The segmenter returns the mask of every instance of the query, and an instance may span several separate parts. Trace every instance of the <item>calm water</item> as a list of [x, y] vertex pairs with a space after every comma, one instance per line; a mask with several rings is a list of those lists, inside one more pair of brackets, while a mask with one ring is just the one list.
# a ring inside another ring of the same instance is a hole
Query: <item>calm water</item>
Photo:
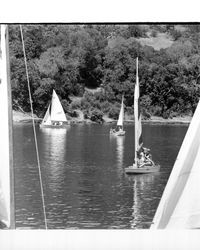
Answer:
[[[160, 173], [147, 175], [127, 176], [123, 169], [133, 163], [134, 155], [134, 126], [130, 125], [125, 125], [126, 137], [111, 137], [109, 133], [110, 125], [73, 125], [66, 130], [48, 129], [37, 129], [37, 135], [45, 198], [45, 202], [49, 229], [130, 229], [149, 228], [168, 178], [188, 126], [166, 125], [143, 125], [143, 138], [145, 146], [151, 148], [154, 161], [161, 165]], [[44, 228], [44, 222], [39, 179], [32, 125], [14, 125], [14, 164], [15, 172], [16, 224], [17, 228], [30, 228], [35, 229]]]

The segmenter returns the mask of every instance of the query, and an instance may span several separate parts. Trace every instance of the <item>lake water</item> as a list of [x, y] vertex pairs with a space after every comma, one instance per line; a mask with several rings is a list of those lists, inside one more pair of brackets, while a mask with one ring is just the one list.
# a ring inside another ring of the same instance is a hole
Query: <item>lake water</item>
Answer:
[[[109, 135], [110, 125], [86, 124], [70, 125], [67, 130], [57, 129], [37, 129], [37, 135], [45, 199], [48, 227], [50, 229], [131, 229], [149, 228], [178, 152], [187, 129], [187, 125], [143, 125], [143, 136], [144, 146], [150, 148], [153, 156], [153, 160], [161, 165], [160, 172], [155, 174], [129, 176], [124, 173], [124, 168], [132, 164], [134, 157], [134, 127], [132, 123], [125, 126], [126, 133], [125, 137], [113, 137]], [[32, 125], [28, 124], [14, 126], [14, 153], [15, 187], [16, 228], [23, 228], [40, 229], [44, 228], [44, 220], [38, 171]]]

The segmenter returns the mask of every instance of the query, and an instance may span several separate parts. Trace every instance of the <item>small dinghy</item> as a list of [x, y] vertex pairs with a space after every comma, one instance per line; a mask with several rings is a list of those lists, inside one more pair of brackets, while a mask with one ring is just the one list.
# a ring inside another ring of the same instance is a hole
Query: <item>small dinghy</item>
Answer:
[[159, 165], [151, 164], [149, 164], [148, 162], [143, 164], [140, 166], [135, 165], [137, 164], [133, 164], [133, 165], [126, 168], [125, 169], [125, 173], [128, 174], [139, 174], [154, 173], [159, 171], [160, 167]]
[[125, 135], [125, 132], [123, 128], [124, 118], [124, 96], [122, 96], [121, 108], [120, 111], [118, 120], [117, 124], [116, 129], [111, 128], [110, 131], [110, 135], [123, 136]]
[[132, 166], [125, 168], [125, 173], [128, 174], [139, 174], [154, 173], [159, 171], [160, 167], [160, 166], [155, 164], [152, 159], [152, 157], [150, 153], [150, 149], [145, 148], [143, 147], [142, 136], [142, 129], [141, 116], [139, 104], [139, 88], [138, 67], [138, 59], [137, 57], [136, 66], [136, 80], [134, 98], [134, 109], [135, 129], [135, 161]]
[[65, 127], [69, 125], [69, 123], [66, 118], [63, 108], [57, 95], [54, 89], [53, 91], [52, 100], [48, 107], [48, 108], [44, 117], [41, 124], [40, 123], [40, 128], [67, 128]]

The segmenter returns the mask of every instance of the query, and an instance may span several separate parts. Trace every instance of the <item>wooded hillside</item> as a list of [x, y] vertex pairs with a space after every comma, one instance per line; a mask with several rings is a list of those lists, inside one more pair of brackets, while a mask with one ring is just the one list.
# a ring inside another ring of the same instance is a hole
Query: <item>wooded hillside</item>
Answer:
[[[141, 90], [141, 104], [143, 116], [149, 118], [153, 115], [161, 116], [167, 118], [179, 115], [193, 114], [200, 95], [200, 25], [127, 25], [123, 24], [101, 25], [51, 25], [47, 25], [23, 25], [23, 32], [27, 57], [34, 111], [39, 117], [43, 116], [50, 100], [53, 88], [55, 89], [61, 100], [66, 113], [72, 116], [77, 116], [76, 110], [82, 110], [85, 116], [95, 120], [101, 119], [103, 114], [107, 114], [110, 118], [117, 118], [123, 92], [125, 96], [126, 113], [131, 115], [133, 111], [133, 104], [135, 77], [135, 67], [136, 57], [139, 57], [139, 75]], [[9, 25], [9, 34], [11, 66], [11, 78], [13, 98], [13, 109], [21, 108], [26, 112], [30, 112], [30, 108], [20, 32], [19, 25]]]

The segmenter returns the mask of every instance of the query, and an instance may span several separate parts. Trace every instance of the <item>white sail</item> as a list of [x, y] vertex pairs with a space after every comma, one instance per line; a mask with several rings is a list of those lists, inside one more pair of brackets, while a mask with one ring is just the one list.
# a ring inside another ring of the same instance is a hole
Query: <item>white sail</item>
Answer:
[[49, 125], [51, 124], [51, 120], [50, 109], [51, 103], [48, 107], [48, 108], [42, 121], [42, 124], [46, 123], [44, 124]]
[[134, 111], [135, 129], [135, 164], [137, 164], [137, 151], [138, 153], [142, 145], [142, 132], [141, 115], [139, 105], [139, 99], [140, 95], [139, 86], [138, 67], [138, 57], [136, 60], [136, 80], [134, 96]]
[[124, 96], [122, 96], [122, 99], [120, 112], [117, 124], [117, 126], [122, 126], [123, 128], [124, 114], [124, 103], [123, 102]]
[[66, 122], [67, 120], [63, 109], [59, 99], [55, 91], [53, 90], [52, 100], [51, 107], [51, 121], [59, 121]]
[[11, 227], [11, 210], [12, 212], [11, 205], [11, 200], [12, 202], [11, 195], [11, 178], [13, 177], [11, 174], [11, 167], [12, 161], [11, 148], [12, 144], [11, 142], [12, 138], [11, 121], [12, 123], [11, 114], [11, 98], [10, 87], [8, 83], [8, 73], [9, 69], [8, 58], [7, 43], [6, 45], [7, 28], [5, 25], [1, 25], [1, 42], [0, 73], [0, 115], [1, 119], [0, 128], [1, 135], [0, 146], [0, 221], [4, 223], [8, 228]]
[[163, 194], [154, 218], [152, 224], [151, 229], [160, 229], [169, 228], [178, 229], [176, 228], [185, 229], [200, 228], [200, 191], [199, 187], [200, 179], [200, 170], [199, 166], [200, 158], [200, 102], [199, 102], [190, 125], [187, 132], [178, 155], [169, 179]]

